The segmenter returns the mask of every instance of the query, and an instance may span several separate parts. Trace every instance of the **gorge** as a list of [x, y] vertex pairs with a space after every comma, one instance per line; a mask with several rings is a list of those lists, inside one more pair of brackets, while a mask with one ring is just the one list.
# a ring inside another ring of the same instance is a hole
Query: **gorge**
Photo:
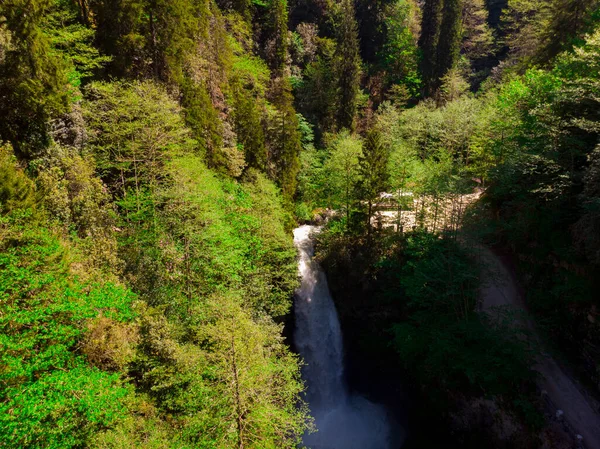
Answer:
[[307, 388], [306, 398], [316, 425], [316, 432], [305, 435], [304, 443], [312, 449], [395, 449], [401, 446], [403, 430], [395, 425], [387, 410], [382, 406], [373, 403], [364, 397], [349, 393], [344, 377], [344, 355], [342, 335], [335, 306], [330, 294], [325, 274], [317, 262], [313, 260], [314, 248], [311, 234], [319, 231], [318, 227], [305, 225], [294, 230], [294, 242], [300, 252], [299, 267], [301, 278], [301, 286], [296, 294], [295, 307], [296, 328], [294, 342], [305, 363], [302, 372]]

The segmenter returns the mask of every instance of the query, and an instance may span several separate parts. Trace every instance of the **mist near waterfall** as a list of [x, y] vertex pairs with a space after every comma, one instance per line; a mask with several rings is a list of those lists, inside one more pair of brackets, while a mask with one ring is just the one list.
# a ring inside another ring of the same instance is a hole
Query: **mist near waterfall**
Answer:
[[325, 274], [319, 265], [313, 260], [314, 247], [311, 235], [320, 229], [313, 226], [303, 226], [294, 230], [294, 242], [300, 253], [299, 270], [301, 277], [301, 286], [296, 293], [295, 306], [295, 314], [296, 326], [294, 336], [295, 345], [306, 364], [301, 372], [307, 386], [306, 397], [318, 432], [305, 435], [303, 441], [305, 445], [311, 449], [396, 449], [400, 447], [403, 439], [403, 429], [395, 423], [387, 410], [382, 405], [376, 404], [361, 396], [349, 394], [344, 378], [343, 341], [336, 309], [329, 290]]

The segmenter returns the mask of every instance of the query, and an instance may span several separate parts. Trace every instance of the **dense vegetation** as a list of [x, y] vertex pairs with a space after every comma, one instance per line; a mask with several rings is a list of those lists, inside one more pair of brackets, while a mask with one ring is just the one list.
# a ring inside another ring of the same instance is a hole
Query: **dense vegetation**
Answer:
[[[289, 233], [296, 222], [309, 221], [328, 208], [336, 211], [320, 241], [320, 256], [329, 274], [344, 328], [351, 327], [349, 346], [370, 371], [390, 380], [400, 374], [426, 404], [417, 411], [446, 424], [460, 403], [488, 398], [534, 433], [544, 424], [532, 392], [531, 356], [514, 326], [490, 320], [476, 310], [482, 273], [469, 244], [478, 240], [502, 250], [513, 260], [535, 318], [585, 383], [597, 390], [600, 381], [598, 300], [600, 252], [600, 4], [595, 0], [340, 0], [4, 0], [0, 5], [0, 443], [1, 447], [293, 448], [312, 423], [302, 399], [301, 362], [289, 349], [281, 334], [297, 283], [296, 256]], [[532, 448], [531, 432], [524, 432], [513, 443]]]

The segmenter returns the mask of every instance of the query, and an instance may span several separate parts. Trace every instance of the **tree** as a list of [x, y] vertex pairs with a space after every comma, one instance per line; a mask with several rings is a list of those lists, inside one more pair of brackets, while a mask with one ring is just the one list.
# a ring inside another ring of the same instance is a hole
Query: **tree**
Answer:
[[257, 106], [257, 99], [252, 92], [245, 90], [240, 83], [234, 86], [234, 123], [238, 141], [243, 147], [246, 162], [248, 166], [262, 170], [266, 169], [267, 155], [264, 132], [261, 121], [260, 113]]
[[371, 227], [371, 218], [373, 210], [373, 205], [379, 196], [388, 186], [388, 166], [389, 152], [382, 141], [380, 132], [372, 128], [366, 136], [363, 148], [363, 153], [359, 158], [359, 167], [360, 179], [357, 184], [359, 198], [367, 203], [367, 227], [369, 234]]
[[546, 25], [548, 20], [550, 9], [550, 2], [540, 2], [533, 0], [509, 0], [507, 7], [502, 13], [501, 20], [501, 28], [504, 36], [503, 43], [509, 48], [509, 61], [511, 65], [519, 64], [526, 66], [539, 49], [542, 31]]
[[48, 11], [44, 21], [44, 28], [50, 40], [52, 48], [58, 52], [67, 65], [69, 83], [78, 88], [82, 81], [91, 77], [111, 61], [111, 57], [101, 54], [99, 50], [94, 44], [96, 33], [95, 28], [90, 27], [90, 20], [87, 1], [74, 1], [54, 0], [52, 9]]
[[354, 186], [359, 182], [360, 170], [359, 159], [362, 155], [362, 142], [357, 138], [350, 134], [348, 130], [344, 130], [340, 134], [336, 136], [331, 146], [329, 157], [325, 163], [324, 169], [327, 174], [327, 185], [328, 195], [330, 202], [329, 207], [336, 208], [343, 205], [346, 215], [346, 225], [349, 226], [352, 202], [353, 204], [355, 197]]
[[463, 13], [463, 0], [426, 0], [423, 9], [421, 32], [419, 43], [423, 56], [421, 67], [424, 84], [423, 83], [425, 97], [437, 96], [443, 78], [456, 64], [460, 54], [463, 35], [462, 23]]
[[12, 147], [9, 145], [0, 146], [0, 216], [17, 209], [29, 209], [35, 206], [36, 201], [34, 184], [17, 166], [12, 153]]
[[112, 61], [108, 67], [113, 74], [120, 76], [131, 74], [147, 74], [149, 69], [147, 65], [149, 59], [146, 53], [148, 51], [143, 21], [150, 19], [145, 9], [147, 1], [119, 0], [89, 0], [89, 13], [93, 15], [97, 29], [96, 36], [97, 44], [103, 53], [112, 56]]
[[454, 67], [458, 59], [460, 52], [462, 37], [462, 22], [463, 0], [444, 0], [438, 45], [437, 45], [435, 78], [436, 86], [438, 89], [440, 80]]
[[264, 58], [273, 72], [274, 76], [284, 76], [286, 67], [288, 66], [288, 48], [289, 44], [288, 29], [288, 7], [287, 0], [272, 0], [267, 4], [262, 6], [267, 6], [267, 12], [266, 23], [263, 30], [262, 40], [264, 41], [262, 47]]
[[0, 294], [3, 299], [0, 309], [0, 329], [2, 336], [0, 386], [0, 442], [11, 447], [52, 447], [71, 448], [85, 446], [93, 435], [119, 421], [126, 412], [124, 399], [132, 391], [124, 387], [118, 375], [90, 366], [80, 350], [89, 321], [101, 316], [126, 325], [134, 319], [131, 307], [136, 295], [122, 286], [104, 281], [99, 273], [87, 272], [87, 282], [72, 272], [71, 265], [76, 266], [73, 248], [57, 236], [44, 224], [28, 222], [22, 210], [0, 218]]
[[273, 81], [273, 86], [271, 90], [272, 101], [275, 107], [269, 126], [269, 170], [272, 178], [276, 180], [282, 191], [284, 199], [291, 206], [297, 187], [297, 177], [300, 170], [300, 161], [299, 156], [301, 149], [301, 138], [298, 128], [298, 119], [293, 106], [293, 98], [288, 78], [278, 78]]
[[536, 59], [542, 63], [550, 61], [561, 52], [571, 48], [576, 41], [589, 26], [592, 13], [598, 10], [600, 3], [598, 0], [553, 0], [550, 7], [549, 18], [547, 26], [543, 28], [541, 35], [541, 47]]
[[210, 96], [205, 86], [195, 82], [190, 77], [186, 77], [180, 82], [181, 90], [181, 104], [183, 108], [186, 123], [192, 130], [195, 138], [199, 143], [205, 153], [205, 159], [208, 166], [217, 170], [222, 170], [228, 165], [222, 150], [223, 142], [222, 134], [223, 134], [222, 124], [217, 111], [213, 106]]
[[153, 190], [165, 180], [165, 165], [174, 154], [193, 152], [197, 147], [197, 142], [192, 137], [190, 129], [186, 127], [178, 104], [169, 97], [163, 87], [151, 81], [130, 83], [91, 83], [86, 90], [86, 100], [84, 104], [84, 116], [90, 132], [89, 148], [97, 161], [97, 168], [103, 180], [109, 185], [116, 196], [124, 195], [130, 188], [138, 194], [147, 188]]
[[214, 365], [213, 376], [218, 376], [217, 397], [221, 426], [225, 423], [229, 427], [222, 437], [230, 441], [226, 446], [241, 449], [278, 448], [296, 448], [309, 422], [306, 404], [295, 402], [302, 388], [297, 360], [284, 345], [279, 336], [280, 328], [268, 319], [253, 320], [240, 303], [238, 298], [220, 298], [209, 303], [208, 310], [214, 319], [197, 330], [214, 350], [208, 356]]
[[179, 0], [90, 0], [90, 9], [97, 21], [97, 40], [104, 53], [113, 56], [112, 70], [115, 74], [137, 77], [141, 75], [150, 76], [163, 81], [179, 81], [183, 75], [183, 68], [196, 46], [197, 38], [202, 35], [207, 36], [209, 17], [213, 16], [209, 1]]
[[470, 61], [488, 57], [492, 51], [494, 40], [492, 32], [488, 22], [489, 14], [483, 0], [465, 0], [463, 8], [463, 33], [461, 51]]
[[273, 0], [273, 11], [274, 33], [275, 56], [273, 69], [280, 72], [281, 74], [287, 62], [288, 52], [288, 13], [287, 0]]
[[334, 71], [335, 67], [335, 44], [332, 39], [322, 38], [320, 42], [320, 50], [314, 61], [310, 62], [304, 71], [302, 82], [296, 90], [296, 101], [300, 112], [316, 126], [317, 142], [325, 132], [332, 131], [336, 128], [336, 117], [338, 104], [336, 75]]
[[339, 15], [339, 22], [336, 32], [337, 47], [334, 57], [334, 74], [337, 86], [337, 107], [336, 118], [339, 129], [345, 128], [352, 131], [354, 127], [354, 120], [357, 109], [357, 98], [360, 87], [360, 61], [357, 26], [355, 16], [355, 12], [352, 0], [342, 0]]
[[437, 75], [439, 72], [437, 65], [437, 50], [440, 34], [440, 30], [442, 6], [442, 0], [425, 0], [422, 13], [421, 32], [419, 39], [419, 47], [422, 53], [421, 68], [423, 79], [423, 90], [426, 97], [430, 96], [436, 91]]
[[400, 87], [404, 88], [410, 96], [414, 97], [418, 96], [421, 85], [419, 70], [419, 57], [416, 37], [413, 33], [416, 6], [409, 0], [400, 0], [389, 5], [385, 10], [385, 21], [386, 39], [378, 55], [385, 70], [389, 83], [396, 86], [396, 91]]
[[0, 6], [0, 34], [7, 43], [1, 43], [0, 75], [0, 140], [11, 142], [18, 155], [22, 157], [38, 151], [49, 143], [49, 119], [68, 109], [69, 93], [65, 61], [52, 47], [50, 38], [44, 29], [46, 15], [51, 11], [52, 0], [6, 0]]

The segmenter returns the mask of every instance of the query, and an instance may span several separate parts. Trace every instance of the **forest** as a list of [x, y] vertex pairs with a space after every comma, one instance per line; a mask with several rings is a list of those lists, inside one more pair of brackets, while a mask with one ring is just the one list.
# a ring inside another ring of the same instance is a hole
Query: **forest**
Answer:
[[[317, 430], [306, 398], [305, 363], [294, 344], [294, 299], [300, 283], [292, 229], [308, 223], [321, 225], [315, 256], [326, 274], [344, 337], [348, 388], [386, 405], [406, 432], [404, 449], [473, 448], [600, 448], [600, 72], [600, 0], [0, 0], [0, 448], [286, 449], [304, 447], [303, 437]], [[544, 386], [544, 360], [558, 365], [591, 405], [588, 423], [572, 421]], [[504, 306], [489, 308], [482, 298], [494, 275], [488, 265], [497, 259], [507, 269], [527, 316]]]

